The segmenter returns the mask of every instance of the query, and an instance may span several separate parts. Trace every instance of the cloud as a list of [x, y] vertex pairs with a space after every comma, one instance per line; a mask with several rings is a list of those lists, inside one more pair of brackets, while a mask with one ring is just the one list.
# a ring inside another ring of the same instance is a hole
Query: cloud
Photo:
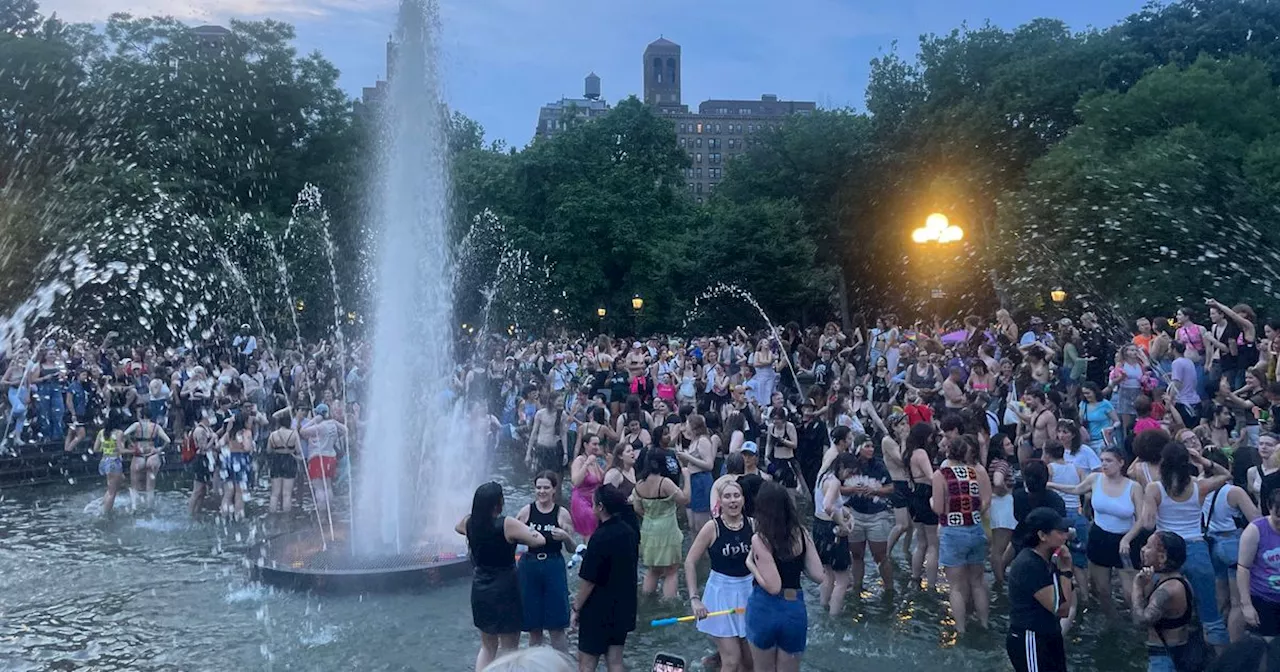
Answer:
[[42, 0], [41, 10], [47, 14], [56, 12], [61, 19], [74, 22], [101, 22], [114, 12], [126, 12], [137, 16], [170, 15], [183, 20], [216, 22], [232, 18], [255, 18], [268, 17], [286, 20], [317, 20], [339, 13], [359, 11], [387, 11], [395, 5], [393, 0], [128, 0]]

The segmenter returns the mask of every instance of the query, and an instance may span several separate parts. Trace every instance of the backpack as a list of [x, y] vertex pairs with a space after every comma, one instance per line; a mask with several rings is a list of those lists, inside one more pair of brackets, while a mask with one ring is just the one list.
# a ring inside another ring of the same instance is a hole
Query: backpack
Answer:
[[197, 457], [198, 453], [198, 448], [194, 436], [194, 432], [188, 432], [182, 442], [180, 450], [181, 459], [184, 464], [189, 463]]

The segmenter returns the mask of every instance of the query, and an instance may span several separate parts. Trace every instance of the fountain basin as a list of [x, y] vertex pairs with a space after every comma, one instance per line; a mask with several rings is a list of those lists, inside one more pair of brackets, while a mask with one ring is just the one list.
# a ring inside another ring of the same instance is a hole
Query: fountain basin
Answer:
[[266, 584], [287, 589], [330, 593], [407, 592], [430, 589], [471, 576], [472, 568], [464, 544], [425, 540], [403, 548], [398, 553], [393, 549], [380, 553], [352, 553], [348, 528], [337, 527], [334, 539], [322, 539], [318, 529], [308, 529], [285, 533], [268, 539], [252, 549], [249, 554], [252, 578]]

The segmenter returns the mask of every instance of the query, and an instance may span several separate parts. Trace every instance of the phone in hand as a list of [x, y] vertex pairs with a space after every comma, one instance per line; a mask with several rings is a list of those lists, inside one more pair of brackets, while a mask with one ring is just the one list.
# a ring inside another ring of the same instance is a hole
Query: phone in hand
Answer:
[[669, 654], [659, 653], [655, 657], [652, 672], [686, 672], [686, 663], [683, 658]]

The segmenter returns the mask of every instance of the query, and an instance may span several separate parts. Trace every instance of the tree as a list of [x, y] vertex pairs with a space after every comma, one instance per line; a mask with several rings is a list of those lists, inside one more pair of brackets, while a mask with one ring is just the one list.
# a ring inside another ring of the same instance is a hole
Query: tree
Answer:
[[1003, 246], [1020, 270], [1014, 282], [1025, 301], [1052, 284], [1063, 284], [1095, 304], [1132, 315], [1160, 309], [1169, 313], [1177, 304], [1201, 302], [1205, 295], [1229, 297], [1222, 300], [1273, 301], [1280, 289], [1274, 263], [1280, 260], [1280, 235], [1271, 224], [1280, 114], [1280, 97], [1267, 64], [1244, 56], [1221, 61], [1203, 57], [1189, 67], [1165, 66], [1147, 74], [1127, 91], [1096, 94], [1080, 104], [1082, 124], [1032, 168], [1027, 186], [1015, 194], [1000, 212]]

